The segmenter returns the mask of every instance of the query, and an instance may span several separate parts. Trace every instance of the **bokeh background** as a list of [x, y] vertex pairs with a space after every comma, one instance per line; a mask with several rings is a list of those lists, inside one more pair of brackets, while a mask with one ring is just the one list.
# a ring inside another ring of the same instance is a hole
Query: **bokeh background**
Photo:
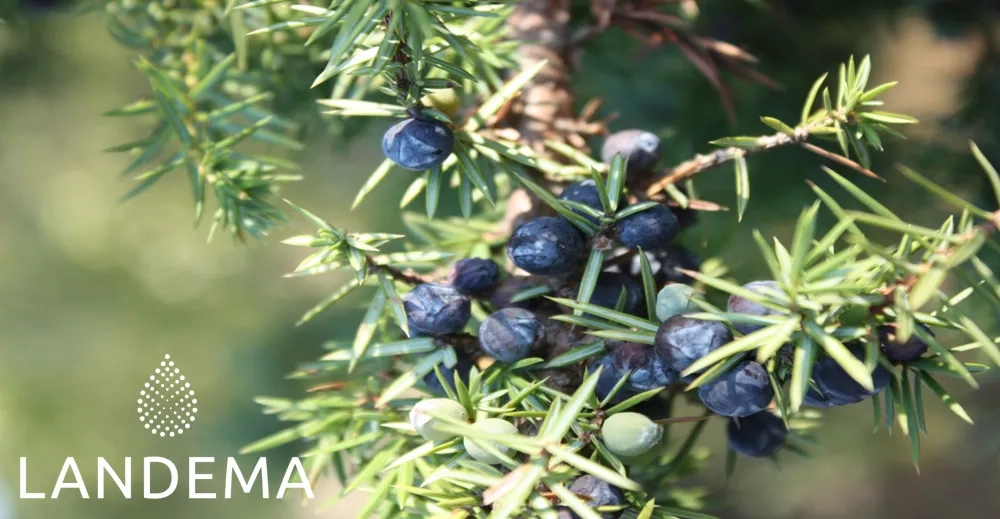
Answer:
[[[317, 357], [321, 341], [353, 335], [351, 309], [329, 313], [298, 329], [292, 326], [300, 314], [337, 284], [334, 278], [282, 279], [299, 261], [301, 251], [276, 244], [279, 238], [310, 230], [296, 219], [265, 242], [235, 247], [224, 238], [207, 245], [205, 228], [192, 229], [190, 196], [185, 178], [167, 179], [133, 202], [117, 203], [131, 183], [118, 175], [126, 159], [99, 150], [132, 139], [145, 129], [99, 115], [147, 92], [148, 84], [130, 65], [133, 56], [112, 42], [100, 12], [73, 13], [56, 2], [0, 2], [7, 23], [0, 25], [0, 519], [234, 518], [352, 517], [350, 498], [322, 511], [320, 504], [336, 490], [325, 484], [312, 504], [238, 496], [231, 500], [188, 501], [185, 488], [163, 501], [81, 498], [72, 490], [56, 501], [18, 501], [18, 457], [29, 457], [29, 490], [50, 492], [65, 457], [75, 456], [93, 495], [98, 455], [118, 466], [130, 455], [137, 473], [143, 456], [216, 456], [215, 476], [241, 446], [281, 428], [251, 401], [255, 395], [299, 396], [305, 386], [285, 377], [297, 364]], [[670, 136], [669, 159], [677, 162], [721, 135], [768, 133], [758, 116], [796, 117], [810, 82], [852, 54], [873, 54], [874, 82], [901, 81], [885, 99], [889, 110], [915, 115], [923, 122], [877, 158], [874, 169], [888, 177], [885, 185], [856, 177], [857, 182], [903, 216], [921, 223], [939, 223], [947, 209], [893, 172], [893, 163], [904, 162], [972, 200], [995, 209], [984, 179], [966, 153], [967, 140], [974, 139], [999, 163], [1000, 152], [994, 131], [1000, 119], [1000, 60], [992, 2], [872, 0], [702, 1], [701, 30], [745, 47], [761, 58], [761, 69], [784, 86], [783, 91], [733, 82], [738, 118], [731, 125], [708, 83], [672, 48], [646, 51], [619, 33], [598, 38], [584, 50], [576, 85], [582, 97], [603, 96], [606, 111], [621, 114], [611, 128], [643, 127]], [[957, 420], [936, 401], [927, 401], [929, 434], [923, 441], [922, 476], [914, 472], [902, 434], [872, 433], [871, 408], [865, 405], [828, 412], [810, 460], [784, 455], [778, 464], [742, 461], [727, 487], [719, 455], [695, 484], [713, 490], [713, 512], [727, 518], [988, 518], [1000, 511], [1000, 384], [986, 375], [981, 392], [971, 394], [952, 384], [978, 425], [972, 428]], [[797, 213], [813, 199], [804, 178], [828, 186], [814, 157], [790, 148], [751, 159], [752, 199], [742, 226], [731, 212], [708, 215], [683, 240], [704, 256], [722, 256], [741, 280], [759, 277], [765, 269], [753, 253], [752, 228], [786, 238]], [[389, 183], [356, 212], [347, 211], [353, 195], [379, 160], [377, 123], [347, 141], [320, 134], [299, 158], [306, 178], [283, 194], [345, 228], [391, 231], [400, 228], [397, 214], [379, 209], [397, 201], [401, 190]], [[200, 413], [191, 434], [172, 440], [153, 437], [137, 421], [132, 400], [165, 353], [169, 353], [198, 390]], [[732, 206], [734, 181], [728, 167], [698, 177], [701, 197]], [[272, 485], [276, 485], [295, 445], [270, 453]], [[719, 422], [705, 443], [719, 452], [724, 442]], [[981, 314], [979, 319], [995, 331], [996, 315]]]

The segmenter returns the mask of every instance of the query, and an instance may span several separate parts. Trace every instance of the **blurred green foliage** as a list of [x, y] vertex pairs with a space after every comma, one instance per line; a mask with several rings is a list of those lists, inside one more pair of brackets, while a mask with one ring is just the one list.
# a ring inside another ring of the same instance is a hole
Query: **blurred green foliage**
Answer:
[[[190, 501], [179, 494], [165, 501], [63, 498], [57, 501], [17, 502], [18, 456], [30, 457], [34, 485], [50, 486], [65, 456], [75, 456], [91, 482], [94, 457], [235, 456], [240, 446], [279, 428], [250, 401], [255, 394], [300, 395], [304, 388], [283, 378], [297, 363], [317, 357], [322, 340], [352, 336], [358, 315], [326, 315], [302, 328], [291, 327], [301, 313], [336, 284], [338, 279], [281, 280], [280, 275], [298, 262], [296, 249], [255, 244], [240, 249], [224, 241], [206, 246], [204, 230], [191, 230], [189, 186], [180, 177], [161, 183], [136, 203], [116, 203], [132, 184], [116, 175], [127, 159], [98, 152], [110, 143], [132, 141], [143, 129], [98, 116], [147, 92], [148, 82], [129, 65], [130, 55], [112, 43], [101, 16], [12, 8], [21, 2], [2, 1], [0, 9], [0, 87], [0, 484], [19, 518], [311, 517], [293, 498], [282, 502], [243, 498], [230, 501]], [[983, 181], [963, 146], [974, 137], [994, 161], [998, 159], [995, 42], [972, 31], [986, 25], [988, 2], [873, 0], [702, 1], [701, 30], [750, 49], [784, 90], [742, 85], [734, 89], [738, 119], [731, 125], [708, 83], [673, 49], [647, 50], [618, 32], [602, 36], [584, 48], [577, 85], [580, 98], [604, 97], [606, 110], [621, 113], [611, 128], [644, 127], [669, 136], [667, 162], [680, 162], [721, 135], [764, 133], [759, 115], [795, 118], [799, 100], [813, 79], [850, 54], [872, 53], [883, 80], [903, 81], [887, 106], [916, 115], [924, 122], [907, 143], [894, 143], [872, 166], [889, 178], [885, 185], [862, 179], [857, 182], [901, 215], [918, 222], [937, 222], [945, 209], [892, 171], [893, 162], [904, 161], [973, 202], [987, 201]], [[815, 460], [790, 462], [779, 471], [765, 464], [742, 463], [717, 514], [724, 517], [905, 518], [941, 516], [991, 517], [1000, 506], [996, 492], [1000, 445], [983, 452], [1000, 433], [1000, 413], [994, 409], [999, 386], [993, 377], [965, 401], [978, 426], [969, 429], [938, 405], [929, 406], [936, 429], [924, 447], [923, 477], [912, 474], [904, 442], [871, 433], [867, 407], [828, 412]], [[811, 193], [803, 179], [829, 184], [812, 155], [790, 148], [752, 158], [756, 199], [738, 228], [733, 213], [703, 214], [703, 225], [685, 240], [705, 256], [724, 255], [738, 278], [754, 278], [764, 270], [756, 256], [733, 253], [752, 246], [749, 228], [762, 227], [784, 240]], [[373, 200], [349, 213], [352, 196], [378, 161], [378, 137], [364, 129], [348, 142], [317, 136], [302, 155], [304, 182], [286, 188], [289, 197], [349, 228], [394, 232], [401, 225]], [[171, 353], [205, 402], [193, 435], [172, 441], [151, 437], [136, 420], [131, 399], [164, 353]], [[704, 174], [698, 183], [701, 197], [722, 202], [734, 200], [732, 176], [727, 169]], [[967, 64], [940, 89], [930, 91], [937, 59]], [[295, 219], [267, 242], [309, 230], [307, 224]], [[723, 486], [721, 459], [702, 476], [711, 487]], [[397, 201], [400, 188], [382, 187], [375, 197]], [[268, 454], [282, 468], [295, 447]], [[722, 444], [721, 427], [712, 425], [713, 443]], [[351, 516], [342, 508], [326, 512], [329, 517]], [[963, 82], [974, 71], [976, 83]]]

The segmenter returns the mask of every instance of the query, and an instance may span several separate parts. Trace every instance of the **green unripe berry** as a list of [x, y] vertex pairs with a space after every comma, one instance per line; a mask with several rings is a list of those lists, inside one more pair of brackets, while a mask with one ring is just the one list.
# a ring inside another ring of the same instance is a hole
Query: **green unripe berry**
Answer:
[[420, 401], [410, 410], [409, 419], [411, 424], [419, 435], [430, 441], [446, 441], [456, 436], [454, 433], [442, 431], [439, 427], [445, 422], [436, 417], [446, 417], [462, 421], [468, 420], [465, 408], [458, 402], [445, 398], [434, 398]]
[[701, 294], [691, 286], [680, 283], [667, 284], [658, 294], [655, 311], [660, 321], [665, 321], [671, 317], [682, 314], [696, 311], [700, 308], [694, 303], [694, 299], [701, 299]]
[[447, 89], [436, 90], [426, 95], [422, 98], [422, 102], [447, 115], [452, 118], [457, 112], [459, 107], [459, 100], [457, 92], [452, 88], [445, 88]]
[[661, 438], [662, 428], [644, 415], [633, 412], [621, 412], [613, 415], [605, 419], [601, 429], [601, 433], [607, 447], [614, 454], [626, 457], [638, 456], [648, 451], [658, 443]]
[[[511, 423], [502, 419], [496, 418], [488, 418], [477, 422], [473, 426], [473, 427], [491, 435], [496, 434], [513, 435], [518, 434], [517, 427]], [[485, 441], [481, 440], [474, 441], [470, 438], [466, 437], [463, 442], [467, 453], [474, 459], [480, 462], [492, 465], [501, 463], [501, 460], [480, 446]], [[506, 455], [509, 448], [494, 442], [485, 442]]]
[[855, 306], [850, 306], [840, 314], [839, 320], [843, 326], [864, 326], [868, 321], [871, 316], [870, 309], [872, 307], [860, 305], [853, 305]]

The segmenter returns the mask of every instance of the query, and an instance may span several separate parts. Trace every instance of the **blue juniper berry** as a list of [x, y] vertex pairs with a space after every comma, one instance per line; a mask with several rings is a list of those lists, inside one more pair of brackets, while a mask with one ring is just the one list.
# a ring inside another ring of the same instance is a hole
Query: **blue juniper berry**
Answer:
[[[470, 373], [475, 364], [472, 359], [459, 353], [457, 362], [453, 367], [449, 368], [439, 363], [438, 369], [450, 389], [455, 390], [455, 375], [467, 385], [469, 381]], [[432, 394], [442, 396], [447, 394], [445, 389], [434, 370], [433, 370], [423, 377], [424, 384]]]
[[572, 510], [567, 507], [558, 507], [557, 510], [557, 519], [579, 519], [578, 515], [572, 512]]
[[551, 276], [570, 273], [584, 253], [584, 239], [578, 230], [565, 219], [553, 217], [539, 217], [523, 224], [514, 231], [507, 245], [508, 255], [516, 266], [532, 274]]
[[602, 161], [609, 164], [617, 154], [627, 159], [627, 174], [641, 174], [650, 172], [661, 158], [661, 139], [653, 133], [636, 129], [630, 129], [613, 133], [607, 137], [602, 147], [601, 153]]
[[534, 298], [512, 303], [513, 298], [523, 291], [545, 285], [545, 278], [534, 276], [512, 276], [501, 280], [492, 292], [489, 299], [491, 304], [496, 308], [517, 307], [531, 310], [537, 307], [546, 300], [542, 298]]
[[633, 249], [641, 247], [645, 250], [653, 250], [665, 247], [673, 241], [679, 232], [679, 224], [676, 218], [669, 208], [663, 205], [656, 205], [646, 209], [629, 215], [616, 221], [616, 228], [618, 239], [627, 247]]
[[[620, 506], [625, 504], [625, 500], [623, 492], [618, 488], [592, 475], [587, 474], [579, 477], [572, 482], [569, 487], [569, 491], [580, 497], [589, 505], [594, 508], [609, 506]], [[618, 516], [618, 512], [608, 512], [601, 515], [605, 519], [612, 519]]]
[[718, 321], [700, 320], [691, 318], [684, 315], [676, 315], [661, 323], [654, 339], [654, 347], [656, 352], [665, 362], [668, 368], [679, 373], [683, 372], [697, 360], [732, 340], [732, 334], [724, 324]]
[[635, 315], [645, 311], [645, 295], [642, 285], [632, 277], [616, 272], [601, 272], [598, 277], [592, 295], [588, 303], [610, 309], [615, 309], [623, 291], [625, 295], [622, 312]]
[[469, 295], [487, 294], [492, 291], [499, 281], [500, 275], [500, 270], [497, 264], [492, 260], [479, 258], [464, 258], [455, 262], [450, 269], [448, 278], [451, 285], [462, 294]]
[[769, 405], [774, 395], [774, 391], [765, 368], [756, 362], [750, 361], [744, 361], [729, 371], [702, 386], [698, 390], [699, 397], [707, 408], [717, 414], [724, 416], [742, 418], [762, 411]]
[[[748, 300], [736, 295], [731, 295], [728, 300], [727, 310], [731, 313], [743, 314], [755, 316], [765, 316], [777, 314], [777, 311], [753, 301]], [[771, 292], [782, 293], [776, 281], [770, 280], [758, 280], [743, 285], [743, 288], [756, 293], [763, 294], [767, 294]], [[747, 334], [755, 332], [766, 326], [746, 323], [733, 323], [733, 327], [742, 333]]]
[[[587, 179], [569, 185], [563, 190], [559, 197], [560, 199], [579, 203], [596, 210], [600, 212], [604, 212], [604, 208], [601, 202], [594, 179]], [[573, 209], [575, 213], [579, 214], [595, 225], [599, 225], [598, 219], [579, 210]]]
[[785, 443], [788, 433], [785, 423], [777, 416], [767, 411], [762, 411], [752, 415], [737, 419], [730, 419], [727, 428], [727, 437], [730, 448], [740, 454], [750, 457], [765, 457], [770, 456], [777, 452]]
[[409, 327], [412, 334], [435, 336], [456, 333], [462, 330], [469, 319], [471, 314], [471, 304], [469, 299], [450, 286], [441, 284], [427, 283], [418, 286], [403, 297], [404, 307], [408, 320]]
[[[805, 402], [816, 407], [831, 407], [858, 403], [879, 392], [889, 383], [891, 376], [890, 372], [879, 364], [872, 373], [874, 391], [870, 392], [853, 379], [833, 358], [824, 355], [817, 360], [812, 370], [812, 379], [819, 391], [812, 390], [806, 394], [808, 398]], [[856, 343], [847, 345], [852, 354], [859, 359], [863, 359], [865, 355], [864, 346]]]
[[628, 381], [624, 387], [637, 392], [641, 392], [669, 385], [676, 381], [678, 377], [677, 373], [667, 368], [662, 358], [656, 354], [651, 346], [627, 342], [616, 348], [612, 355], [612, 366], [615, 372], [623, 375], [631, 370]]
[[[896, 323], [891, 323], [878, 327], [881, 351], [892, 363], [900, 363], [911, 362], [919, 358], [928, 351], [928, 344], [914, 333], [905, 341], [899, 341], [896, 336]], [[925, 332], [932, 334], [930, 328], [925, 325], [918, 323]]]
[[512, 363], [525, 358], [544, 335], [544, 329], [538, 318], [530, 311], [518, 308], [505, 308], [491, 314], [481, 323], [479, 330], [479, 341], [482, 350], [500, 362], [507, 363]]
[[[601, 372], [595, 390], [596, 396], [602, 400], [608, 397], [617, 384], [622, 380], [624, 373], [617, 370], [614, 365], [613, 357], [613, 353], [608, 353], [592, 360], [588, 366], [588, 373], [594, 373], [600, 366]], [[621, 402], [638, 393], [630, 388], [626, 382], [615, 394], [610, 403], [612, 404]]]
[[405, 119], [396, 123], [387, 130], [382, 139], [382, 149], [386, 157], [399, 166], [409, 170], [420, 171], [432, 168], [441, 165], [451, 153], [454, 143], [454, 135], [451, 129], [444, 123], [428, 117], [416, 117]]

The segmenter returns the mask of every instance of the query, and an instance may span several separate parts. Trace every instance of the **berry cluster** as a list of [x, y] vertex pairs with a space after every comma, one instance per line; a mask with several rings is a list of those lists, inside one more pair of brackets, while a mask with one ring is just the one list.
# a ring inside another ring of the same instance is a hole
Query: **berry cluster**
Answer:
[[[545, 372], [548, 386], [571, 393], [586, 373], [600, 372], [595, 391], [603, 406], [612, 406], [644, 392], [660, 391], [663, 398], [649, 398], [628, 410], [600, 416], [596, 424], [605, 447], [624, 461], [636, 460], [659, 444], [663, 429], [657, 421], [669, 416], [665, 400], [705, 373], [689, 369], [700, 359], [740, 337], [761, 330], [765, 325], [746, 323], [781, 315], [783, 311], [733, 294], [728, 301], [726, 313], [748, 317], [732, 323], [696, 316], [706, 301], [685, 271], [699, 271], [700, 258], [674, 243], [677, 234], [693, 220], [687, 215], [680, 219], [667, 205], [645, 203], [642, 208], [629, 212], [625, 194], [616, 205], [626, 210], [612, 211], [599, 180], [585, 180], [565, 186], [558, 199], [600, 230], [589, 237], [578, 225], [561, 215], [541, 215], [517, 225], [505, 246], [510, 268], [502, 269], [493, 259], [465, 258], [452, 264], [445, 283], [423, 283], [404, 296], [404, 307], [412, 337], [433, 337], [436, 345], [454, 347], [456, 361], [428, 373], [422, 379], [427, 390], [436, 395], [454, 394], [457, 383], [468, 385], [473, 367], [484, 368], [493, 363], [509, 367], [529, 357], [553, 358], [587, 342], [580, 329], [555, 318], [570, 311], [546, 298], [522, 297], [535, 289], [576, 300], [589, 250], [616, 251], [624, 260], [610, 263], [597, 275], [588, 304], [658, 322], [653, 344], [605, 340], [605, 351], [576, 365]], [[736, 359], [689, 395], [710, 411], [729, 420], [727, 432], [731, 449], [747, 457], [771, 456], [783, 446], [789, 433], [783, 420], [773, 413], [775, 393], [768, 367], [749, 359]], [[439, 165], [451, 150], [453, 135], [440, 122], [415, 118], [396, 124], [382, 142], [388, 157], [402, 166], [417, 169]], [[862, 387], [833, 359], [822, 355], [816, 362], [804, 405], [824, 408], [857, 403], [881, 391], [890, 380], [889, 370], [880, 365], [873, 370], [874, 392]], [[602, 151], [604, 162], [623, 156], [628, 177], [634, 179], [647, 175], [659, 160], [660, 140], [648, 132], [629, 130], [609, 136]], [[455, 438], [441, 423], [470, 420], [465, 407], [450, 398], [431, 398], [416, 403], [409, 416], [415, 431], [429, 441], [443, 441]], [[903, 363], [920, 357], [928, 348], [917, 336], [898, 342], [893, 324], [882, 326], [879, 337], [886, 360]], [[570, 488], [597, 508], [623, 505], [622, 491], [588, 475], [574, 481]], [[523, 434], [538, 426], [529, 419], [490, 418], [481, 414], [472, 426], [491, 436]], [[489, 465], [504, 464], [512, 454], [502, 444], [466, 438], [463, 444], [470, 458]], [[655, 315], [648, 315], [642, 271], [648, 265], [656, 288]], [[780, 294], [780, 287], [772, 280], [747, 282], [743, 289], [758, 294]], [[864, 343], [848, 343], [849, 350], [859, 359], [866, 357]], [[477, 327], [469, 327], [473, 303], [483, 311]], [[574, 513], [564, 508], [560, 516], [575, 517]], [[787, 344], [781, 351], [787, 355], [793, 347]]]

